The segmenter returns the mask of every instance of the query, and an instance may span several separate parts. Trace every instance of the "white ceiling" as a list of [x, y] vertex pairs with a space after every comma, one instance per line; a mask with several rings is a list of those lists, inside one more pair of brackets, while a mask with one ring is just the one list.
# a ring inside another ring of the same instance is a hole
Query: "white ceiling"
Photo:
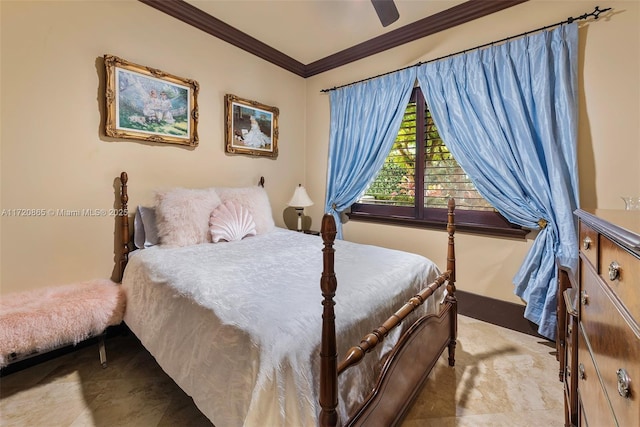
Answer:
[[387, 27], [382, 27], [370, 0], [186, 0], [192, 5], [304, 64], [308, 64], [355, 45], [465, 2], [449, 0], [395, 0], [400, 16], [399, 20]]

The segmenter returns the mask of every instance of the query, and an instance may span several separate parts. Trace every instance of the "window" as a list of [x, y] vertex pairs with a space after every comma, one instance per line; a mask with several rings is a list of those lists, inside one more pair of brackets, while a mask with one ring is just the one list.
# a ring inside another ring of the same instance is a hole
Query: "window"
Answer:
[[429, 228], [444, 228], [446, 224], [447, 204], [449, 198], [454, 197], [456, 201], [456, 225], [458, 230], [485, 234], [518, 237], [524, 237], [528, 232], [510, 223], [494, 210], [490, 204], [482, 198], [469, 178], [455, 160], [440, 137], [420, 89], [416, 88], [413, 92], [403, 118], [402, 124], [395, 142], [380, 172], [359, 200], [351, 208], [350, 218], [354, 220], [364, 220]]

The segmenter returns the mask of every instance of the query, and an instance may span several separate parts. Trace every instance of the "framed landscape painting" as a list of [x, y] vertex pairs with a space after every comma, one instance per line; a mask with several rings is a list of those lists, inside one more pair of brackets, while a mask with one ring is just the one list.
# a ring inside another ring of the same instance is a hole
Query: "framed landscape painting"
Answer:
[[240, 98], [234, 95], [227, 94], [225, 98], [226, 126], [225, 130], [226, 136], [225, 152], [235, 154], [246, 154], [254, 156], [263, 156], [276, 158], [278, 154], [278, 108], [262, 104], [258, 102]]
[[197, 122], [198, 118], [197, 96], [199, 88], [197, 81], [178, 77], [150, 67], [141, 66], [111, 55], [104, 55], [106, 73], [106, 108], [107, 114], [105, 131], [107, 135], [113, 137], [192, 146], [198, 146]]

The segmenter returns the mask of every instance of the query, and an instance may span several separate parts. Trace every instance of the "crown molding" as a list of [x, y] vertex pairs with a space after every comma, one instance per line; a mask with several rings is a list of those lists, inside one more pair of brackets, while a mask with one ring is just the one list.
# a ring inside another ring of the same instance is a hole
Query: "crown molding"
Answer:
[[321, 73], [384, 51], [491, 14], [527, 1], [529, 0], [471, 0], [420, 20], [348, 48], [306, 65], [214, 17], [182, 0], [139, 0], [139, 1], [220, 39], [304, 78], [310, 77]]

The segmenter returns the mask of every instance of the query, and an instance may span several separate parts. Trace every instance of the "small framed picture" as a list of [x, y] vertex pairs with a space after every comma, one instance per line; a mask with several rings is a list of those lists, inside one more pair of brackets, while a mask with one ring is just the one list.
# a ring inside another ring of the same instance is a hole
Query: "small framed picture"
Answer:
[[193, 146], [198, 146], [197, 122], [198, 118], [197, 98], [199, 86], [196, 81], [179, 77], [150, 67], [138, 65], [112, 55], [104, 55], [106, 73], [106, 109], [107, 113], [105, 134], [112, 137]]
[[225, 152], [235, 154], [243, 154], [276, 158], [278, 154], [278, 108], [262, 104], [258, 102], [240, 98], [234, 95], [228, 94], [225, 96], [226, 130], [226, 139]]

